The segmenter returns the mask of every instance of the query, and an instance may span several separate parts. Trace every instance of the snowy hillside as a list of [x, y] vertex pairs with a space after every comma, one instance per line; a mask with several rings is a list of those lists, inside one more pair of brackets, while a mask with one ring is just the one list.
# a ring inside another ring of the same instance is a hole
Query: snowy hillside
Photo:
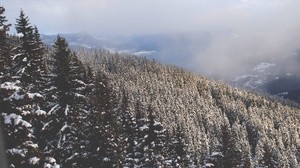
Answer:
[[[8, 166], [12, 168], [58, 168], [62, 167], [95, 168], [118, 168], [123, 167], [146, 168], [175, 167], [206, 168], [210, 167], [223, 168], [243, 167], [247, 168], [260, 167], [280, 168], [285, 167], [298, 168], [300, 164], [300, 109], [297, 105], [270, 98], [233, 87], [227, 84], [216, 82], [174, 66], [163, 65], [154, 60], [143, 57], [93, 49], [72, 50], [69, 42], [63, 36], [56, 36], [52, 46], [48, 47], [42, 41], [37, 27], [31, 25], [27, 16], [21, 11], [15, 27], [19, 36], [9, 35], [7, 29], [11, 26], [5, 22], [4, 7], [0, 7], [0, 27], [7, 27], [0, 32], [0, 121], [4, 136]], [[280, 64], [264, 63], [254, 67], [254, 75], [263, 74], [268, 77], [270, 71]]]
[[300, 76], [298, 75], [300, 71], [299, 64], [299, 60], [298, 56], [293, 56], [295, 57], [290, 57], [277, 60], [272, 63], [268, 62], [263, 62], [258, 64], [251, 70], [247, 74], [241, 75], [232, 80], [233, 85], [235, 86], [253, 90], [277, 96], [294, 101], [300, 103]]

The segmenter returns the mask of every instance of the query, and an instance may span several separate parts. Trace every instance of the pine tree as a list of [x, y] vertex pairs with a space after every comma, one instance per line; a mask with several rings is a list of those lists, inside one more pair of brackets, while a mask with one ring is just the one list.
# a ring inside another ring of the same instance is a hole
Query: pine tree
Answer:
[[[43, 164], [43, 155], [36, 138], [37, 134], [39, 119], [47, 113], [41, 109], [41, 103], [44, 99], [43, 95], [33, 89], [35, 84], [31, 82], [23, 80], [23, 72], [31, 66], [29, 63], [24, 64], [27, 59], [20, 61], [20, 56], [25, 53], [20, 50], [15, 50], [15, 55], [13, 60], [8, 64], [6, 66], [9, 78], [2, 82], [0, 87], [1, 99], [1, 108], [0, 112], [4, 120], [4, 131], [6, 134], [7, 148], [9, 160], [11, 166], [20, 167], [35, 167]], [[35, 50], [28, 50], [27, 53], [31, 53]], [[25, 31], [22, 33], [26, 34], [31, 31], [27, 29], [29, 32]], [[9, 54], [4, 57], [9, 58]], [[35, 75], [30, 77], [34, 79]], [[36, 58], [32, 58], [33, 61]]]
[[94, 84], [95, 80], [95, 75], [94, 71], [90, 65], [86, 65], [86, 70], [84, 79], [85, 77], [86, 81], [85, 82], [87, 86], [85, 91], [85, 95], [87, 95], [87, 97], [89, 100], [90, 103], [92, 101], [90, 100], [92, 97], [95, 86]]
[[45, 88], [46, 87], [44, 87], [48, 80], [48, 73], [46, 68], [45, 53], [45, 47], [41, 40], [39, 32], [37, 27], [35, 25], [34, 27], [33, 34], [34, 38], [33, 40], [34, 44], [34, 48], [31, 52], [31, 60], [28, 69], [28, 73], [35, 79], [31, 81], [34, 85], [34, 90], [41, 91]]
[[265, 141], [264, 143], [262, 140], [262, 146], [258, 146], [259, 149], [257, 150], [261, 150], [262, 154], [261, 152], [262, 156], [258, 159], [258, 165], [261, 167], [273, 167], [275, 168], [280, 167], [284, 167], [284, 166], [280, 164], [282, 164], [280, 154], [274, 144], [273, 140], [269, 140], [268, 142]]
[[[166, 165], [164, 157], [166, 156], [166, 137], [166, 130], [165, 130], [160, 122], [155, 121], [153, 110], [151, 106], [149, 106], [147, 110], [148, 114], [148, 117], [143, 124], [145, 124], [138, 127], [139, 129], [139, 136], [137, 148], [138, 148], [137, 152], [142, 154], [140, 155], [142, 156], [139, 160], [139, 165], [141, 165], [147, 167], [158, 167]], [[140, 119], [140, 121], [144, 121], [142, 120]]]
[[1, 104], [1, 108], [0, 112], [3, 117], [4, 121], [4, 127], [6, 135], [7, 148], [10, 164], [19, 167], [26, 167], [31, 164], [37, 164], [42, 163], [42, 154], [37, 143], [36, 136], [36, 121], [42, 116], [46, 114], [45, 111], [41, 110], [39, 105], [42, 100], [43, 102], [43, 96], [38, 93], [32, 93], [23, 87], [19, 80], [13, 81], [7, 81], [1, 84], [0, 88], [0, 92], [2, 99], [0, 100]]
[[133, 111], [130, 107], [129, 103], [130, 103], [129, 97], [125, 90], [126, 89], [123, 89], [121, 95], [122, 93], [121, 100], [120, 115], [120, 134], [119, 141], [120, 139], [120, 144], [118, 150], [119, 148], [121, 154], [119, 155], [122, 160], [122, 165], [125, 166], [130, 167], [134, 167], [135, 163], [135, 152], [134, 148], [136, 143], [137, 143], [137, 129], [136, 120], [134, 116], [133, 115]]
[[[6, 24], [7, 20], [4, 14], [5, 10], [6, 9], [2, 6], [0, 6], [0, 84], [4, 87], [5, 82], [8, 82], [9, 72], [8, 74], [11, 64], [11, 60], [9, 50], [8, 37], [8, 33], [10, 25], [11, 24]], [[4, 108], [8, 108], [8, 104], [6, 103], [5, 103], [4, 99], [7, 95], [7, 93], [1, 93], [0, 96], [0, 106], [2, 109], [2, 111], [8, 111], [8, 110]], [[5, 78], [6, 75], [6, 80]]]
[[221, 129], [222, 133], [222, 150], [221, 150], [224, 157], [223, 164], [224, 167], [236, 167], [240, 164], [242, 160], [241, 155], [242, 157], [241, 151], [239, 151], [236, 145], [238, 140], [237, 140], [235, 135], [233, 131], [229, 126], [228, 123], [221, 126], [223, 127]]
[[113, 91], [109, 83], [108, 77], [102, 72], [98, 72], [96, 75], [94, 93], [91, 99], [93, 108], [93, 112], [90, 116], [90, 119], [93, 124], [93, 128], [91, 129], [92, 133], [90, 138], [91, 142], [89, 148], [91, 152], [90, 160], [93, 165], [98, 165], [101, 167], [112, 167], [117, 165], [119, 161], [118, 154], [117, 155], [119, 141], [118, 136], [119, 138], [119, 132], [118, 128], [116, 108], [117, 102]]
[[192, 160], [187, 148], [188, 146], [188, 144], [186, 143], [184, 135], [181, 128], [179, 124], [178, 124], [176, 129], [174, 129], [173, 134], [176, 136], [171, 137], [168, 141], [168, 152], [167, 154], [171, 162], [172, 167], [192, 167], [193, 165]]
[[[31, 26], [28, 16], [25, 16], [24, 10], [21, 10], [19, 18], [17, 19], [16, 28], [17, 33], [20, 35], [20, 45], [15, 49], [14, 63], [13, 71], [18, 75], [20, 75], [21, 80], [26, 84], [34, 84], [36, 90], [41, 90], [40, 86], [44, 86], [45, 82], [45, 77], [46, 71], [45, 67], [44, 54], [45, 51], [43, 43], [41, 42], [40, 35], [38, 31], [37, 27]], [[33, 87], [32, 85], [28, 87]]]
[[28, 65], [29, 59], [30, 61], [29, 54], [30, 55], [33, 48], [33, 28], [30, 24], [29, 19], [25, 14], [23, 10], [21, 10], [20, 15], [15, 26], [17, 32], [20, 38], [20, 45], [14, 50], [15, 54], [13, 57], [14, 62], [14, 66], [13, 69], [14, 73], [21, 76], [23, 75], [25, 70]]
[[135, 111], [136, 117], [135, 115], [136, 121], [137, 133], [135, 145], [133, 150], [134, 156], [134, 165], [137, 166], [143, 166], [144, 152], [144, 144], [145, 138], [147, 135], [148, 126], [147, 122], [147, 118], [145, 118], [144, 113], [144, 109], [142, 104], [140, 100], [137, 100], [135, 106]]
[[43, 137], [47, 137], [43, 141], [43, 145], [47, 154], [47, 155], [55, 157], [61, 165], [69, 167], [71, 166], [76, 167], [81, 167], [86, 161], [88, 153], [87, 152], [87, 147], [88, 141], [85, 137], [85, 133], [90, 123], [87, 119], [87, 116], [90, 110], [85, 93], [86, 85], [84, 81], [86, 81], [85, 76], [85, 70], [82, 63], [78, 59], [70, 50], [68, 44], [64, 38], [58, 36], [54, 46], [54, 64], [52, 77], [47, 85], [47, 101], [48, 99], [47, 108], [49, 109], [48, 116], [44, 122], [44, 126], [42, 130]]
[[7, 21], [6, 17], [4, 16], [5, 8], [1, 6], [0, 7], [0, 77], [1, 75], [0, 81], [1, 83], [1, 79], [5, 73], [7, 73], [10, 66], [11, 66], [10, 49], [9, 41], [8, 37], [8, 33], [10, 25], [6, 23]]

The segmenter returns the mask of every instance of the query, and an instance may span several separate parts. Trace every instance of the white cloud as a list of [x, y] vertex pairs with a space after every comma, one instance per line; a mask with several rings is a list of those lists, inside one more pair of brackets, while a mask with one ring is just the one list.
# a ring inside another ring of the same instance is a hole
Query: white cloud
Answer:
[[19, 8], [23, 8], [34, 23], [40, 25], [42, 30], [46, 32], [57, 31], [80, 31], [80, 29], [86, 29], [86, 31], [116, 33], [127, 33], [131, 34], [136, 33], [144, 33], [174, 31], [189, 31], [189, 29], [198, 29], [201, 20], [197, 20], [200, 16], [215, 10], [214, 8], [220, 8], [234, 4], [237, 0], [232, 0], [224, 2], [219, 0], [213, 0], [209, 1], [201, 0], [191, 0], [187, 1], [175, 0], [153, 0], [149, 1], [133, 0], [123, 1], [125, 0], [60, 0], [13, 0], [11, 1], [6, 1], [3, 3], [10, 13], [10, 19], [18, 17]]
[[7, 14], [11, 22], [14, 23], [15, 19], [19, 14], [19, 9], [22, 7], [33, 23], [37, 25], [42, 33], [72, 32], [85, 31], [94, 34], [122, 35], [135, 34], [165, 33], [206, 31], [212, 34], [213, 39], [206, 51], [193, 51], [194, 55], [190, 63], [197, 70], [201, 67], [206, 70], [208, 74], [220, 74], [225, 75], [234, 71], [241, 71], [250, 60], [267, 59], [287, 55], [298, 47], [300, 43], [298, 30], [300, 30], [300, 12], [299, 8], [300, 4], [300, 0], [191, 0], [153, 0], [149, 1], [137, 0], [54, 0], [6, 0], [1, 3], [7, 8]]

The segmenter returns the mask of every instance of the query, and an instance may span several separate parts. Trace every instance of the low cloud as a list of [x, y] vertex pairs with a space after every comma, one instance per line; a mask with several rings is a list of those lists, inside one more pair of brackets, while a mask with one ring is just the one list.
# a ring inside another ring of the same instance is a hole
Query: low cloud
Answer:
[[[289, 56], [300, 48], [300, 11], [298, 8], [300, 5], [300, 1], [296, 0], [230, 0], [226, 1], [220, 0], [191, 0], [187, 1], [175, 0], [154, 0], [150, 1], [132, 0], [87, 0], [83, 1], [79, 0], [15, 0], [1, 2], [6, 7], [9, 20], [14, 23], [19, 14], [19, 9], [23, 8], [33, 23], [37, 25], [42, 33], [47, 34], [84, 31], [94, 35], [114, 35], [129, 36], [137, 34], [161, 34], [159, 33], [176, 34], [182, 33], [191, 34], [208, 34], [206, 46], [203, 48], [203, 41], [199, 42], [193, 42], [193, 46], [189, 48], [183, 48], [189, 50], [181, 54], [177, 55], [171, 63], [180, 65], [206, 75], [221, 78], [230, 78], [233, 74], [237, 74], [243, 72], [261, 60], [265, 61]], [[172, 45], [164, 44], [162, 52], [168, 53], [171, 50], [176, 52]], [[162, 58], [165, 60], [171, 60], [174, 58]], [[185, 42], [181, 40], [178, 45]]]

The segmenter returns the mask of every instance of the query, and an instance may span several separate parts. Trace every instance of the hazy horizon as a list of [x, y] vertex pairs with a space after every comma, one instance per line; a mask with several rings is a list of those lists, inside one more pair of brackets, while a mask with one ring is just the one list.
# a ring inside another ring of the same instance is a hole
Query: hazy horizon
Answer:
[[[72, 33], [79, 32], [86, 32], [93, 35], [110, 36], [125, 36], [159, 34], [169, 34], [175, 36], [179, 34], [187, 34], [208, 33], [210, 37], [207, 48], [201, 47], [202, 43], [196, 44], [190, 49], [189, 55], [180, 55], [178, 59], [167, 58], [172, 62], [184, 67], [209, 76], [217, 76], [225, 78], [235, 73], [244, 71], [250, 65], [261, 60], [270, 60], [290, 56], [300, 48], [300, 11], [296, 8], [300, 5], [300, 1], [292, 0], [229, 0], [225, 2], [221, 0], [190, 0], [186, 1], [174, 0], [156, 0], [150, 1], [130, 0], [126, 1], [118, 0], [88, 0], [84, 1], [76, 0], [5, 0], [0, 3], [6, 8], [6, 15], [9, 21], [13, 25], [11, 29], [14, 30], [15, 19], [19, 16], [19, 11], [22, 8], [30, 19], [31, 23], [37, 26], [42, 34]], [[164, 51], [174, 50], [174, 46], [169, 46], [164, 43]], [[180, 60], [186, 60], [183, 66]], [[179, 41], [178, 45], [185, 42]]]

